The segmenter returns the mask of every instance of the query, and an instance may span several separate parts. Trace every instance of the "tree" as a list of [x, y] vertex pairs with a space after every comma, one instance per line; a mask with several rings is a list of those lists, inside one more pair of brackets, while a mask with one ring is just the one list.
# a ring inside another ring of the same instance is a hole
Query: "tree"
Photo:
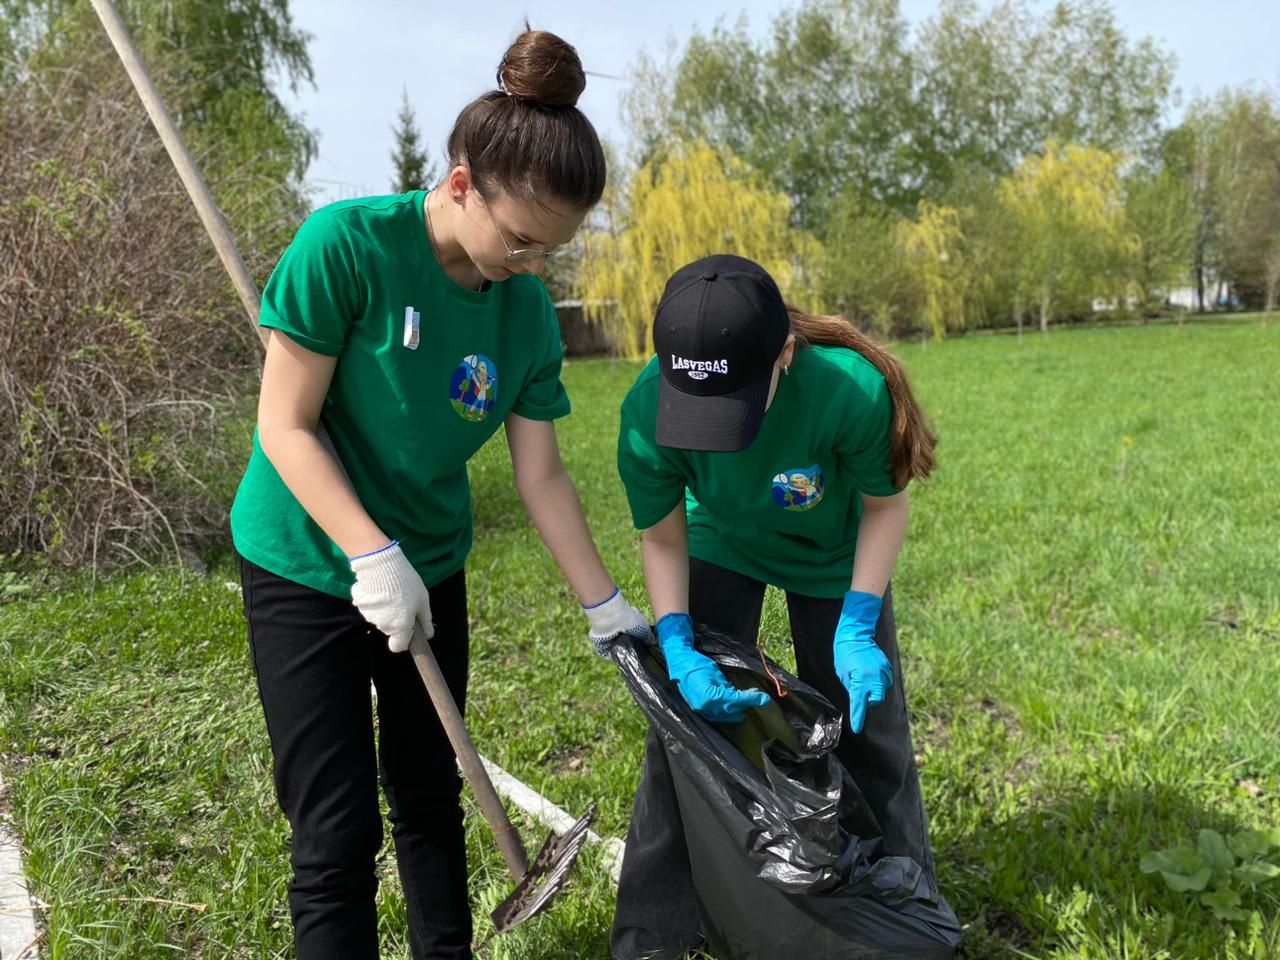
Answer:
[[829, 216], [820, 283], [820, 298], [824, 309], [838, 311], [861, 325], [872, 326], [883, 334], [899, 332], [915, 320], [920, 288], [906, 257], [896, 242], [897, 228], [903, 218], [885, 206], [863, 200], [852, 188], [842, 196]]
[[896, 0], [805, 0], [777, 16], [764, 40], [755, 40], [742, 21], [691, 36], [672, 69], [663, 70], [646, 57], [633, 74], [632, 98], [639, 107], [628, 118], [645, 151], [667, 139], [703, 139], [742, 158], [792, 197], [794, 221], [824, 240], [847, 191], [855, 191], [859, 205], [880, 204], [902, 216], [913, 216], [922, 196], [940, 203], [961, 169], [976, 166], [1005, 175], [1049, 139], [1086, 144], [1145, 158], [1159, 142], [1160, 122], [1172, 85], [1172, 57], [1148, 40], [1132, 41], [1123, 34], [1105, 0], [1064, 0], [1042, 15], [1031, 12], [1027, 0], [1006, 0], [981, 11], [974, 0], [945, 0], [936, 16], [924, 23], [913, 40]]
[[907, 28], [895, 0], [811, 0], [782, 14], [773, 22], [770, 42], [757, 48], [742, 21], [732, 31], [719, 24], [708, 36], [693, 34], [676, 71], [670, 119], [671, 129], [683, 139], [698, 137], [733, 153], [766, 176], [792, 199], [796, 224], [822, 233], [828, 209], [851, 185], [862, 197], [907, 210], [915, 201], [914, 183], [903, 177], [901, 155], [910, 108], [911, 74], [906, 48]]
[[1213, 97], [1199, 99], [1190, 106], [1182, 126], [1171, 137], [1177, 159], [1187, 171], [1192, 185], [1196, 220], [1195, 266], [1200, 294], [1200, 309], [1205, 309], [1203, 290], [1207, 276], [1228, 283], [1247, 302], [1265, 303], [1269, 284], [1269, 259], [1274, 251], [1275, 237], [1280, 231], [1280, 108], [1272, 96], [1248, 88], [1235, 90], [1225, 89]]
[[1219, 204], [1219, 166], [1216, 156], [1220, 149], [1216, 113], [1206, 100], [1201, 99], [1192, 103], [1181, 126], [1169, 133], [1166, 146], [1166, 169], [1177, 171], [1187, 180], [1190, 188], [1194, 229], [1192, 264], [1195, 279], [1197, 310], [1202, 313], [1206, 311], [1205, 288], [1209, 277], [1220, 275], [1223, 260], [1221, 220]]
[[1147, 39], [1132, 42], [1120, 29], [1110, 6], [1099, 0], [1063, 0], [1039, 18], [1020, 0], [1008, 0], [981, 11], [973, 0], [944, 0], [935, 16], [922, 25], [911, 55], [917, 84], [912, 149], [919, 165], [924, 194], [936, 197], [947, 190], [959, 166], [974, 165], [999, 174], [1010, 172], [1024, 156], [1040, 149], [1046, 140], [1081, 143], [1134, 156], [1148, 156], [1159, 142], [1162, 113], [1171, 92], [1173, 59]]
[[[141, 50], [157, 70], [179, 86], [182, 95], [169, 98], [167, 104], [178, 120], [190, 123], [208, 118], [201, 116], [229, 91], [246, 88], [272, 93], [279, 78], [295, 89], [299, 83], [314, 81], [307, 45], [311, 36], [295, 28], [287, 0], [130, 0], [117, 5]], [[17, 57], [26, 64], [24, 73], [64, 63], [78, 52], [85, 36], [102, 36], [102, 27], [90, 5], [71, 0], [4, 0], [8, 32]], [[279, 99], [273, 96], [272, 112], [284, 111]]]
[[968, 164], [957, 168], [951, 185], [940, 202], [958, 211], [964, 242], [964, 264], [966, 328], [1006, 325], [1011, 317], [1021, 330], [1023, 314], [1016, 284], [1018, 244], [1016, 225], [1002, 202], [999, 189], [1000, 178], [991, 171]]
[[1280, 232], [1269, 238], [1264, 259], [1265, 298], [1263, 308], [1266, 315], [1275, 311], [1280, 295]]
[[[313, 81], [307, 34], [294, 26], [287, 0], [131, 0], [119, 6], [167, 104], [239, 240], [249, 247], [280, 250], [287, 242], [307, 207], [302, 180], [315, 150], [315, 136], [285, 106], [275, 88], [282, 81], [292, 87]], [[74, 0], [3, 0], [9, 46], [19, 65], [0, 73], [0, 80], [9, 85], [31, 81], [47, 85], [72, 72], [79, 77], [79, 89], [62, 86], [66, 111], [93, 100], [98, 89], [121, 72], [91, 5]], [[94, 76], [86, 66], [109, 72]]]
[[[0, 554], [32, 550], [57, 563], [146, 561], [225, 538], [227, 492], [221, 483], [200, 482], [241, 470], [239, 443], [227, 443], [226, 421], [213, 413], [235, 398], [261, 366], [260, 348], [191, 204], [178, 185], [172, 166], [123, 70], [107, 71], [99, 63], [83, 62], [44, 82], [18, 82], [0, 102], [0, 330], [0, 527]], [[89, 89], [80, 74], [106, 82]]]
[[[226, 493], [197, 479], [233, 469], [213, 409], [233, 398], [260, 364], [260, 344], [243, 321], [243, 312], [165, 152], [91, 6], [76, 0], [0, 0], [5, 15], [0, 50], [12, 57], [0, 67], [0, 312], [7, 349], [0, 358], [0, 511], [0, 548], [40, 550], [56, 562], [147, 561], [163, 551], [177, 554], [225, 534]], [[286, 0], [131, 0], [122, 9], [158, 86], [234, 230], [243, 255], [262, 280], [305, 211], [302, 177], [311, 153], [311, 134], [282, 106], [274, 84], [311, 79], [305, 35], [292, 28]], [[41, 336], [29, 336], [32, 317], [47, 325]]]
[[1224, 272], [1244, 303], [1259, 307], [1268, 298], [1274, 307], [1275, 286], [1268, 283], [1268, 259], [1275, 254], [1274, 244], [1280, 233], [1280, 110], [1271, 96], [1256, 90], [1242, 89], [1219, 97], [1222, 148], [1219, 154], [1220, 209], [1223, 232]]
[[904, 220], [897, 226], [897, 241], [913, 271], [923, 292], [923, 311], [925, 324], [932, 330], [935, 339], [942, 339], [948, 329], [962, 329], [966, 323], [967, 277], [968, 273], [964, 255], [964, 242], [959, 211], [923, 200], [920, 205], [918, 218], [914, 221]]
[[1059, 0], [1028, 40], [1024, 53], [1029, 75], [1028, 99], [1038, 140], [1082, 144], [1131, 156], [1147, 156], [1159, 146], [1163, 114], [1172, 89], [1174, 58], [1147, 37], [1132, 43], [1120, 28], [1109, 0]]
[[1116, 267], [1132, 256], [1134, 241], [1125, 224], [1122, 189], [1117, 172], [1120, 160], [1116, 154], [1090, 147], [1069, 144], [1062, 146], [1050, 141], [1043, 155], [1031, 155], [1000, 186], [1001, 199], [1016, 225], [1018, 257], [1018, 288], [1021, 296], [1037, 307], [1041, 331], [1046, 332], [1057, 306], [1066, 301], [1082, 304], [1099, 295], [1124, 293], [1125, 277]]
[[[629, 134], [630, 151], [627, 159], [631, 167], [637, 169], [652, 160], [673, 137], [670, 121], [673, 95], [673, 79], [678, 63], [678, 49], [674, 37], [669, 36], [664, 46], [662, 63], [658, 62], [643, 49], [628, 70], [627, 86], [621, 98], [621, 116]], [[614, 163], [610, 161], [610, 171], [614, 171]]]
[[1193, 193], [1190, 182], [1175, 169], [1166, 167], [1157, 171], [1142, 169], [1135, 171], [1125, 183], [1125, 218], [1135, 237], [1133, 276], [1142, 308], [1149, 311], [1153, 293], [1158, 290], [1165, 291], [1185, 280], [1191, 274], [1196, 235]]
[[1042, 143], [1026, 107], [1030, 77], [1025, 49], [1036, 25], [1023, 6], [1002, 3], [981, 14], [971, 0], [944, 0], [935, 15], [920, 26], [914, 51], [916, 120], [912, 130], [912, 151], [919, 165], [922, 191], [936, 199], [947, 193], [959, 169], [976, 168], [999, 174], [1010, 172], [1019, 155]]
[[679, 266], [714, 253], [735, 253], [755, 260], [771, 273], [782, 291], [801, 306], [808, 307], [822, 248], [810, 235], [790, 227], [790, 200], [740, 160], [700, 142], [672, 145], [632, 175], [624, 208], [617, 209], [614, 218], [585, 234], [579, 287], [588, 317], [607, 325], [620, 353], [638, 358], [652, 351], [650, 331], [654, 313], [666, 282]]
[[437, 181], [437, 172], [421, 143], [421, 135], [417, 125], [415, 114], [407, 94], [407, 88], [403, 88], [401, 104], [397, 119], [397, 124], [393, 129], [395, 137], [395, 148], [392, 153], [395, 175], [392, 184], [393, 192], [400, 193], [430, 189]]

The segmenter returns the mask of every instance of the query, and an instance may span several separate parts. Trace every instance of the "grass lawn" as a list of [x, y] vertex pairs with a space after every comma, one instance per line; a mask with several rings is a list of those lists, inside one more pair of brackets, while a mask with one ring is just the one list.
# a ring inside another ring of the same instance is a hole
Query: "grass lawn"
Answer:
[[[942, 885], [968, 929], [967, 958], [1280, 958], [1280, 881], [1243, 892], [1254, 919], [1228, 923], [1138, 868], [1146, 851], [1195, 842], [1198, 830], [1280, 826], [1280, 548], [1280, 325], [1234, 320], [1174, 326], [1058, 331], [1044, 337], [979, 336], [899, 348], [941, 438], [939, 473], [913, 490], [913, 526], [894, 582], [905, 678]], [[27, 865], [54, 958], [271, 958], [288, 956], [287, 827], [270, 794], [269, 757], [230, 563], [224, 557], [203, 577], [166, 570], [97, 583], [78, 578], [0, 606], [0, 759], [9, 788], [2, 802], [27, 848]], [[483, 451], [472, 467], [478, 543], [468, 566], [474, 627], [469, 722], [482, 751], [573, 813], [598, 800], [602, 834], [624, 835], [644, 727], [609, 664], [591, 655], [582, 616], [523, 515], [500, 440]], [[644, 598], [637, 543], [613, 465], [617, 406], [639, 365], [585, 360], [565, 368], [576, 413], [559, 427], [565, 456], [608, 564], [633, 600]], [[479, 955], [488, 958], [605, 958], [614, 893], [594, 851], [587, 852], [563, 901], [547, 916], [506, 937], [494, 937], [486, 914], [509, 889], [502, 863], [476, 810], [469, 825]], [[388, 845], [380, 864], [384, 957], [408, 957], [403, 908]], [[771, 653], [789, 656], [782, 598], [770, 592], [764, 625]], [[529, 846], [542, 839], [525, 821]]]

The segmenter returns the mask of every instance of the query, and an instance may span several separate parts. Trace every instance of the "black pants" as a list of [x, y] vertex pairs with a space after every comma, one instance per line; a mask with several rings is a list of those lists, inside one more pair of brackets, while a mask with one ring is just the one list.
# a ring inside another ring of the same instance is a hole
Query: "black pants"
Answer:
[[[385, 636], [367, 623], [349, 600], [338, 599], [270, 573], [242, 558], [240, 562], [244, 603], [255, 670], [273, 754], [276, 796], [292, 827], [290, 902], [298, 960], [361, 960], [378, 958], [375, 857], [384, 838], [377, 791], [378, 773], [387, 798], [398, 867], [405, 894], [414, 960], [471, 958], [471, 918], [459, 778], [454, 755], [409, 653], [390, 654]], [[463, 709], [468, 667], [468, 628], [464, 574], [459, 572], [430, 590], [436, 634], [431, 646], [459, 708]], [[376, 759], [370, 681], [376, 686], [379, 737]]]
[[[895, 680], [883, 703], [868, 708], [862, 733], [853, 735], [847, 725], [848, 694], [834, 673], [833, 640], [843, 601], [787, 593], [788, 612], [799, 677], [845, 711], [845, 724], [836, 754], [862, 790], [883, 840], [885, 854], [911, 856], [934, 878], [934, 868], [911, 739], [890, 591], [886, 591], [875, 639], [892, 664]], [[703, 940], [682, 826], [665, 752], [652, 728], [646, 738], [646, 757], [626, 843], [611, 939], [616, 960], [666, 959], [678, 957]], [[766, 584], [718, 566], [690, 558], [690, 612], [695, 623], [753, 645], [759, 627]]]

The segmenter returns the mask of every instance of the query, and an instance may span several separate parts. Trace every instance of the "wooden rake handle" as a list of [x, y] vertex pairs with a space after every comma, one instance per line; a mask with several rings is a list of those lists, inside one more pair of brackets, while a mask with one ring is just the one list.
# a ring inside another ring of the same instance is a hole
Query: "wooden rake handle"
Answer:
[[519, 883], [528, 871], [527, 856], [521, 840], [509, 818], [465, 726], [462, 716], [442, 674], [421, 626], [416, 624], [409, 650], [459, 762], [515, 883]]

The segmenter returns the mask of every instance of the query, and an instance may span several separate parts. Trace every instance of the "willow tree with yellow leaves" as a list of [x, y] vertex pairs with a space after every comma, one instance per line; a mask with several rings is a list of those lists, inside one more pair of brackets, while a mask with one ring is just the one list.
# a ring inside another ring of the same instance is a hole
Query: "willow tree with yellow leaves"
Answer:
[[651, 325], [665, 282], [679, 267], [709, 254], [730, 253], [754, 259], [769, 271], [788, 300], [808, 309], [821, 247], [811, 235], [792, 228], [790, 200], [735, 156], [720, 153], [703, 142], [678, 144], [653, 157], [632, 176], [624, 201], [606, 224], [585, 234], [579, 289], [589, 319], [604, 324], [620, 353], [637, 358], [652, 353]]
[[1014, 224], [1019, 297], [1037, 310], [1041, 331], [1046, 331], [1057, 307], [1063, 302], [1085, 303], [1095, 297], [1124, 296], [1128, 291], [1136, 240], [1126, 225], [1123, 188], [1118, 172], [1121, 160], [1118, 154], [1086, 146], [1048, 141], [1043, 154], [1026, 157], [1014, 173], [1000, 182], [999, 195]]
[[942, 339], [948, 329], [962, 329], [966, 326], [968, 291], [971, 282], [964, 252], [965, 240], [959, 211], [952, 207], [938, 205], [926, 200], [920, 203], [915, 221], [904, 220], [897, 225], [896, 240], [922, 292], [924, 321], [936, 339]]

